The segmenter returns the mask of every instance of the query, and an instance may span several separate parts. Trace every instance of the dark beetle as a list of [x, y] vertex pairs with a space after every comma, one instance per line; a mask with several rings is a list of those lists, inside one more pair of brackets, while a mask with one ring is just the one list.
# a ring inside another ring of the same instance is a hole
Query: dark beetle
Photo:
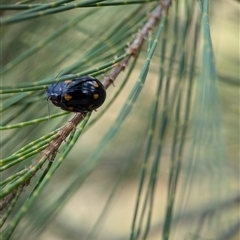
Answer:
[[54, 105], [66, 111], [78, 112], [83, 111], [91, 111], [96, 109], [102, 105], [105, 100], [106, 96], [106, 92], [104, 87], [101, 82], [97, 79], [89, 76], [82, 76], [82, 77], [64, 81], [65, 82], [60, 82], [54, 83], [48, 86], [47, 94], [47, 98], [52, 101]]

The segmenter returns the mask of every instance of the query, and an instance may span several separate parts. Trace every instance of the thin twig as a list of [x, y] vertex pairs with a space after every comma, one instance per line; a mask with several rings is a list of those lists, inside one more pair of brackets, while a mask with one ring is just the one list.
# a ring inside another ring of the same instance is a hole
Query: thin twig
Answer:
[[[137, 56], [143, 44], [145, 39], [147, 39], [148, 34], [157, 24], [161, 18], [162, 14], [166, 13], [169, 7], [171, 6], [172, 0], [165, 0], [161, 2], [149, 16], [147, 23], [142, 27], [136, 35], [136, 37], [132, 43], [128, 47], [125, 52], [129, 55], [116, 65], [115, 65], [110, 73], [106, 75], [104, 79], [103, 84], [106, 90], [111, 84], [113, 84], [119, 74], [124, 70], [128, 63], [131, 58]], [[43, 165], [46, 160], [51, 158], [58, 150], [63, 141], [65, 141], [69, 135], [77, 126], [84, 118], [87, 114], [84, 112], [80, 112], [75, 114], [73, 118], [59, 131], [56, 138], [50, 142], [46, 148], [42, 152], [39, 158], [28, 167], [28, 169], [32, 169], [36, 165], [45, 158], [45, 160], [35, 172], [22, 184], [17, 188], [22, 188], [28, 185], [31, 179], [42, 165]], [[2, 205], [6, 207], [5, 199], [9, 205], [13, 196], [12, 192], [0, 201], [3, 201]]]

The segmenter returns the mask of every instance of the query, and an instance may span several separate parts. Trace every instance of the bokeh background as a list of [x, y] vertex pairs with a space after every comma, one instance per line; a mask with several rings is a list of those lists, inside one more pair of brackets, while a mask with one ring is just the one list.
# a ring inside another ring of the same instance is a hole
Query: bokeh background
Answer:
[[[116, 136], [103, 144], [109, 137], [108, 133], [115, 125], [127, 99], [142, 70], [148, 54], [147, 50], [151, 40], [147, 39], [137, 59], [130, 76], [126, 78], [133, 60], [107, 91], [106, 105], [121, 91], [111, 106], [105, 110], [104, 105], [91, 115], [90, 122], [96, 118], [96, 123], [86, 128], [66, 158], [16, 227], [11, 239], [49, 239], [53, 240], [82, 239], [121, 240], [125, 239], [167, 239], [208, 240], [239, 239], [239, 75], [239, 1], [210, 1], [209, 12], [209, 23], [217, 73], [214, 83], [202, 80], [204, 52], [203, 26], [201, 20], [201, 3], [186, 1], [172, 2], [167, 17], [167, 21], [151, 61], [145, 84], [131, 112], [123, 122]], [[59, 74], [80, 73], [100, 66], [123, 54], [128, 42], [133, 40], [137, 32], [149, 18], [148, 14], [158, 3], [143, 3], [127, 5], [80, 8], [39, 17], [21, 20], [22, 15], [15, 10], [2, 12], [3, 19], [10, 16], [16, 16], [17, 20], [1, 27], [1, 80], [3, 89], [39, 85], [44, 82], [51, 81]], [[48, 112], [45, 89], [41, 90], [2, 94], [2, 125], [13, 124], [47, 116]], [[25, 145], [63, 125], [74, 116], [74, 112], [63, 116], [36, 124], [15, 129], [1, 131], [2, 150], [1, 154], [4, 159]], [[43, 166], [22, 193], [3, 228], [9, 226], [33, 189], [46, 166]], [[2, 172], [1, 177], [3, 179], [28, 166], [39, 156], [35, 155]], [[140, 198], [135, 227], [140, 231], [135, 237], [130, 238], [136, 205]], [[62, 112], [50, 103], [50, 114]], [[149, 132], [153, 131], [153, 137], [150, 148], [148, 148]], [[153, 111], [155, 98], [159, 99], [158, 111]], [[151, 122], [156, 112], [156, 127], [152, 129]], [[160, 80], [162, 87], [160, 93], [155, 93]], [[66, 142], [59, 150], [56, 159], [61, 155]], [[149, 149], [148, 161], [144, 164], [144, 157]], [[2, 1], [2, 5], [15, 3], [15, 1]], [[108, 71], [97, 76], [100, 81]], [[172, 224], [167, 237], [167, 224]], [[146, 177], [140, 185], [143, 171]], [[138, 195], [139, 185], [142, 186], [142, 193]], [[190, 115], [185, 120], [187, 108]], [[152, 40], [156, 35], [155, 29], [152, 34]], [[126, 80], [125, 86], [121, 89], [121, 84]], [[146, 195], [146, 207], [143, 200]], [[25, 1], [30, 4], [36, 1]], [[171, 202], [174, 207], [170, 211]], [[189, 91], [191, 95], [188, 102]]]

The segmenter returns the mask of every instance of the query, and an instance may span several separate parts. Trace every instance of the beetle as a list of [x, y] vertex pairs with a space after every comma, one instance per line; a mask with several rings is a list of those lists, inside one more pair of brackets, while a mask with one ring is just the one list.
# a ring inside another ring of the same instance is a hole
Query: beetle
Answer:
[[68, 80], [61, 82], [54, 83], [48, 86], [47, 93], [46, 91], [47, 99], [49, 100], [56, 106], [61, 108], [62, 110], [74, 112], [82, 112], [80, 111], [88, 112], [96, 109], [101, 106], [104, 102], [106, 98], [106, 92], [104, 87], [101, 82], [97, 79], [90, 76], [82, 76], [82, 77], [71, 79], [73, 80]]

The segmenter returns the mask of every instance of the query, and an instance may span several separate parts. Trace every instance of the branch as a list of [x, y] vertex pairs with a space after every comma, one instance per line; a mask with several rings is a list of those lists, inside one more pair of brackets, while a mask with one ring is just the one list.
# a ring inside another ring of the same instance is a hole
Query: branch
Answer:
[[[129, 61], [132, 57], [136, 57], [140, 51], [145, 39], [147, 39], [148, 34], [157, 24], [161, 18], [162, 15], [167, 12], [170, 6], [171, 6], [172, 0], [165, 0], [161, 2], [149, 16], [149, 18], [145, 25], [140, 29], [136, 36], [134, 40], [128, 47], [125, 52], [129, 55], [120, 62], [114, 66], [112, 70], [109, 74], [105, 76], [103, 83], [106, 90], [110, 85], [114, 83], [117, 77], [126, 67]], [[83, 120], [86, 115], [86, 112], [80, 112], [75, 114], [73, 118], [68, 122], [66, 124], [58, 133], [55, 139], [50, 142], [46, 148], [42, 152], [38, 159], [29, 166], [27, 170], [32, 172], [27, 178], [24, 183], [20, 182], [15, 187], [12, 191], [16, 191], [16, 187], [18, 188], [22, 188], [29, 185], [31, 179], [42, 166], [46, 160], [53, 160], [55, 155], [63, 141], [65, 141], [71, 132], [75, 130], [78, 124]], [[2, 206], [8, 205], [14, 197], [16, 195], [11, 193], [6, 196], [0, 202]]]

